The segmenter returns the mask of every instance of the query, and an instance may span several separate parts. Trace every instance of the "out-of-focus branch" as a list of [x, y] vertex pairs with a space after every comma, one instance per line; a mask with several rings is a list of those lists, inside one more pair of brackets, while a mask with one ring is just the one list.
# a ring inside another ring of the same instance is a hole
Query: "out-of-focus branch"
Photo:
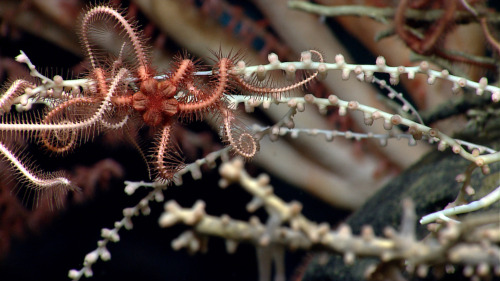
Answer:
[[[396, 8], [388, 7], [380, 8], [380, 7], [356, 5], [346, 5], [328, 6], [302, 1], [289, 1], [288, 4], [289, 8], [329, 17], [349, 16], [368, 17], [380, 22], [385, 23], [396, 15]], [[445, 11], [437, 9], [429, 10], [407, 9], [405, 12], [405, 18], [412, 20], [425, 21], [430, 22], [435, 21], [442, 17]], [[475, 17], [469, 13], [464, 11], [457, 11], [454, 16], [454, 21], [458, 24], [466, 24], [475, 21]], [[487, 22], [494, 23], [500, 22], [500, 16], [496, 13], [488, 13], [487, 17], [485, 18]]]
[[[348, 225], [342, 225], [336, 230], [331, 230], [327, 224], [317, 224], [309, 220], [301, 214], [301, 205], [295, 202], [285, 203], [273, 193], [268, 177], [264, 175], [255, 178], [249, 177], [240, 158], [222, 164], [220, 171], [222, 177], [221, 186], [225, 187], [233, 183], [238, 183], [255, 198], [246, 206], [250, 213], [261, 207], [267, 211], [271, 220], [278, 218], [279, 226], [271, 228], [254, 218], [247, 222], [233, 219], [228, 216], [218, 217], [208, 215], [205, 211], [205, 204], [200, 200], [191, 208], [183, 208], [173, 201], [165, 203], [165, 211], [159, 219], [160, 226], [167, 227], [180, 223], [192, 226], [192, 230], [187, 231], [171, 243], [175, 250], [185, 247], [192, 251], [199, 251], [204, 238], [208, 236], [222, 237], [227, 240], [228, 250], [234, 251], [236, 244], [240, 242], [249, 242], [259, 248], [279, 245], [295, 249], [321, 249], [343, 255], [345, 263], [352, 264], [356, 257], [378, 257], [383, 264], [404, 260], [409, 268], [415, 270], [424, 276], [428, 273], [424, 269], [433, 264], [451, 263], [469, 266], [490, 266], [496, 270], [500, 265], [500, 248], [494, 244], [488, 244], [488, 249], [478, 250], [482, 235], [495, 236], [494, 240], [499, 240], [497, 229], [500, 223], [499, 217], [494, 214], [482, 215], [479, 220], [475, 217], [465, 219], [463, 224], [449, 223], [437, 232], [435, 238], [417, 241], [415, 231], [416, 218], [413, 203], [409, 200], [404, 200], [402, 221], [399, 232], [389, 227], [384, 230], [385, 237], [377, 237], [370, 226], [364, 227], [360, 236], [354, 235]], [[375, 268], [368, 268], [366, 276], [373, 274]], [[283, 224], [290, 224], [289, 228]]]

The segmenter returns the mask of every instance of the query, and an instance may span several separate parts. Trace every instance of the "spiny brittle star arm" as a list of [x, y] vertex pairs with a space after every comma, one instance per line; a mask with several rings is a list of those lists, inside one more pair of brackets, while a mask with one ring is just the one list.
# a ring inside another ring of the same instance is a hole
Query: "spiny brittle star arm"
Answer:
[[239, 124], [233, 113], [230, 109], [222, 108], [223, 128], [223, 134], [224, 138], [232, 147], [236, 153], [243, 157], [248, 159], [253, 157], [259, 150], [259, 143], [257, 139], [250, 133], [246, 130], [243, 124]]
[[177, 148], [172, 138], [171, 132], [172, 130], [172, 124], [166, 124], [163, 128], [160, 134], [155, 153], [155, 157], [154, 164], [156, 167], [158, 174], [158, 179], [167, 181], [172, 179], [176, 172], [182, 169], [183, 164], [179, 153], [176, 149]]
[[209, 94], [194, 88], [194, 86], [191, 87], [193, 91], [197, 94], [198, 98], [195, 102], [190, 101], [186, 102], [179, 102], [178, 106], [179, 110], [182, 115], [195, 114], [202, 111], [206, 111], [214, 107], [217, 102], [220, 101], [228, 85], [228, 70], [232, 64], [228, 58], [221, 58], [218, 64], [218, 70], [217, 75], [216, 84], [210, 92]]
[[[256, 86], [250, 83], [246, 82], [243, 78], [239, 76], [234, 76], [237, 82], [241, 88], [254, 94], [276, 94], [285, 93], [299, 88], [306, 85], [314, 79], [318, 77], [319, 71], [315, 71], [314, 73], [308, 75], [302, 80], [290, 85], [279, 87], [266, 87]], [[306, 59], [310, 64], [311, 60], [311, 54], [314, 54], [319, 57], [319, 62], [321, 63], [325, 62], [321, 53], [315, 50], [309, 50], [308, 52], [304, 52], [301, 59], [303, 63]], [[295, 68], [290, 72], [295, 73]], [[294, 67], [291, 64], [290, 67]]]
[[90, 26], [96, 21], [101, 20], [106, 16], [110, 17], [116, 21], [121, 27], [125, 32], [129, 38], [133, 46], [136, 57], [139, 62], [142, 66], [147, 66], [147, 57], [144, 51], [141, 38], [138, 37], [136, 28], [130, 24], [128, 20], [119, 12], [112, 8], [107, 6], [96, 6], [89, 10], [85, 15], [82, 21], [81, 32], [81, 36], [88, 55], [92, 65], [93, 69], [100, 67], [96, 64], [96, 60], [94, 52], [92, 50], [88, 35], [89, 35]]
[[110, 101], [113, 95], [117, 90], [121, 84], [125, 82], [128, 77], [129, 72], [126, 68], [122, 68], [114, 78], [105, 97], [101, 102], [99, 107], [97, 111], [90, 117], [81, 121], [76, 122], [72, 122], [64, 124], [38, 124], [34, 123], [14, 124], [8, 124], [0, 123], [0, 131], [20, 131], [29, 132], [36, 131], [67, 130], [75, 130], [88, 128], [94, 125], [99, 122], [103, 117], [111, 104]]
[[33, 85], [27, 81], [22, 79], [17, 79], [19, 80], [14, 81], [11, 85], [0, 98], [0, 113], [5, 112], [9, 112], [11, 107], [14, 102], [14, 99], [24, 94], [24, 91], [28, 88], [34, 88], [34, 85]]
[[9, 161], [12, 166], [30, 183], [37, 189], [46, 189], [57, 186], [63, 186], [70, 190], [76, 189], [71, 183], [69, 179], [62, 177], [47, 175], [40, 175], [39, 173], [30, 171], [27, 166], [23, 163], [0, 141], [0, 153], [4, 155]]

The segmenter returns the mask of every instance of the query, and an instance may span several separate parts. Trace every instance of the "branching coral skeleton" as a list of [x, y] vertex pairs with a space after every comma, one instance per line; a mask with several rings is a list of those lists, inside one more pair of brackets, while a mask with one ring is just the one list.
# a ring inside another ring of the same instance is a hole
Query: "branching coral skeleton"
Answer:
[[[230, 248], [234, 248], [236, 242], [249, 241], [261, 248], [271, 245], [308, 249], [317, 244], [330, 251], [342, 253], [349, 264], [357, 256], [375, 256], [385, 261], [403, 259], [409, 261], [409, 267], [421, 267], [444, 261], [465, 264], [494, 266], [496, 272], [500, 272], [499, 260], [477, 252], [478, 260], [470, 263], [463, 255], [464, 251], [475, 250], [473, 245], [463, 244], [449, 252], [449, 256], [434, 256], [464, 241], [458, 238], [466, 234], [475, 237], [476, 233], [466, 233], [468, 227], [498, 224], [498, 218], [488, 217], [478, 222], [467, 220], [461, 225], [446, 216], [473, 211], [487, 206], [500, 199], [499, 187], [476, 203], [458, 202], [460, 205], [422, 218], [421, 223], [428, 223], [440, 218], [451, 222], [437, 234], [443, 239], [437, 244], [416, 241], [414, 234], [414, 216], [411, 203], [405, 202], [405, 215], [400, 233], [389, 229], [385, 238], [377, 238], [369, 228], [359, 237], [353, 236], [348, 226], [334, 231], [325, 225], [312, 222], [302, 215], [300, 203], [287, 204], [273, 194], [266, 176], [254, 180], [245, 173], [242, 160], [229, 161], [229, 150], [246, 159], [250, 159], [259, 152], [259, 141], [267, 135], [274, 140], [286, 134], [297, 137], [302, 133], [313, 135], [323, 134], [328, 142], [337, 136], [352, 139], [376, 139], [384, 146], [389, 138], [406, 138], [411, 146], [421, 140], [437, 145], [438, 150], [449, 148], [455, 153], [470, 161], [472, 169], [479, 166], [484, 173], [488, 173], [488, 165], [500, 161], [500, 153], [490, 148], [456, 139], [424, 124], [416, 109], [385, 82], [373, 76], [376, 72], [390, 74], [389, 85], [398, 84], [401, 75], [406, 74], [411, 80], [418, 74], [426, 75], [429, 85], [440, 79], [453, 82], [453, 92], [464, 87], [475, 89], [476, 95], [490, 95], [492, 104], [500, 101], [500, 88], [488, 84], [487, 78], [482, 78], [477, 82], [442, 71], [433, 70], [426, 61], [415, 67], [387, 66], [384, 57], [378, 57], [374, 65], [348, 64], [342, 55], [336, 55], [334, 63], [326, 63], [319, 51], [311, 50], [302, 53], [300, 61], [282, 63], [276, 54], [270, 54], [266, 65], [247, 66], [241, 53], [224, 55], [222, 51], [216, 52], [212, 70], [206, 70], [187, 54], [177, 57], [171, 70], [162, 74], [154, 68], [138, 28], [113, 7], [103, 5], [90, 8], [82, 18], [81, 39], [91, 65], [88, 77], [76, 80], [64, 80], [60, 75], [51, 79], [39, 73], [26, 54], [22, 52], [15, 60], [27, 64], [32, 76], [41, 81], [35, 83], [21, 79], [14, 81], [0, 97], [0, 153], [18, 173], [20, 179], [39, 196], [46, 196], [57, 203], [66, 192], [76, 190], [70, 179], [59, 173], [48, 174], [30, 168], [33, 164], [24, 162], [25, 156], [18, 156], [5, 144], [10, 137], [40, 141], [49, 151], [59, 154], [67, 153], [104, 131], [127, 130], [128, 122], [138, 122], [156, 130], [155, 148], [150, 159], [154, 172], [153, 183], [126, 183], [125, 191], [131, 195], [139, 186], [149, 186], [154, 189], [135, 206], [124, 210], [124, 218], [116, 223], [114, 229], [103, 229], [97, 249], [86, 256], [82, 270], [71, 270], [68, 275], [73, 279], [92, 276], [92, 266], [98, 259], [109, 260], [111, 256], [105, 245], [110, 241], [118, 242], [120, 228], [132, 229], [132, 216], [150, 213], [149, 202], [154, 200], [160, 202], [164, 201], [163, 190], [172, 182], [182, 185], [182, 174], [190, 171], [194, 178], [201, 177], [200, 166], [207, 163], [214, 167], [216, 158], [223, 157], [221, 185], [225, 186], [232, 182], [240, 182], [255, 198], [248, 206], [249, 211], [265, 206], [270, 216], [266, 226], [256, 221], [250, 223], [206, 215], [202, 202], [191, 209], [184, 209], [172, 202], [167, 203], [160, 221], [162, 228], [181, 222], [193, 226], [193, 230], [174, 242], [175, 247], [188, 246], [193, 250], [198, 250], [197, 235], [215, 235], [228, 239]], [[394, 114], [362, 104], [355, 100], [348, 101], [331, 94], [328, 98], [319, 98], [309, 94], [302, 97], [290, 97], [287, 93], [307, 85], [315, 79], [326, 79], [328, 71], [340, 71], [342, 78], [346, 81], [353, 72], [358, 80], [377, 84], [390, 92], [389, 97], [398, 99], [407, 115]], [[197, 120], [215, 120], [221, 137], [229, 146], [192, 164], [185, 165], [182, 160], [182, 153], [173, 138], [174, 122], [189, 122]], [[321, 113], [332, 107], [338, 108], [340, 116], [350, 111], [363, 113], [365, 125], [380, 126], [374, 122], [380, 119], [387, 134], [360, 133], [322, 130], [311, 128], [294, 128], [293, 118], [309, 105], [316, 105]], [[286, 104], [289, 108], [288, 113], [272, 127], [255, 126], [251, 129], [239, 122], [234, 109], [242, 102], [249, 113], [260, 105], [267, 110], [273, 104]], [[117, 58], [99, 49], [91, 34], [102, 24], [114, 24], [123, 37], [122, 50]], [[267, 81], [268, 72], [283, 72], [291, 84], [279, 87]], [[46, 112], [43, 116], [28, 115], [35, 102], [45, 104]], [[17, 111], [28, 111], [27, 117], [15, 118], [8, 114], [14, 105]], [[305, 71], [305, 76], [297, 80], [295, 73], [300, 70]], [[392, 132], [393, 127], [400, 127], [408, 131], [403, 133]], [[499, 253], [498, 246], [494, 245], [490, 249], [494, 255]]]
[[[403, 204], [403, 215], [400, 231], [388, 227], [384, 232], [385, 237], [377, 237], [370, 226], [364, 227], [360, 235], [354, 235], [348, 225], [342, 225], [333, 231], [328, 224], [316, 224], [301, 214], [302, 207], [299, 202], [286, 203], [274, 194], [268, 176], [264, 174], [256, 178], [250, 177], [244, 169], [244, 162], [238, 158], [231, 161], [226, 160], [219, 170], [221, 176], [220, 187], [225, 188], [234, 183], [238, 183], [254, 197], [246, 206], [249, 213], [263, 207], [269, 215], [268, 222], [263, 224], [256, 216], [248, 222], [233, 219], [226, 215], [221, 217], [211, 216], [205, 212], [205, 202], [199, 201], [191, 208], [182, 208], [173, 200], [165, 202], [165, 210], [158, 220], [161, 227], [169, 227], [179, 223], [191, 226], [193, 230], [188, 230], [172, 241], [172, 247], [177, 250], [183, 248], [196, 252], [202, 250], [203, 240], [213, 236], [226, 239], [226, 246], [229, 253], [236, 251], [238, 243], [253, 243], [259, 252], [269, 255], [276, 252], [276, 249], [308, 249], [315, 248], [342, 254], [346, 263], [353, 264], [356, 257], [377, 257], [387, 263], [404, 258], [408, 271], [417, 273], [421, 278], [426, 276], [430, 265], [447, 261], [465, 265], [464, 274], [470, 276], [477, 266], [480, 276], [489, 273], [483, 269], [492, 266], [495, 272], [500, 272], [499, 247], [494, 244], [488, 244], [488, 248], [478, 248], [476, 239], [483, 237], [492, 237], [494, 242], [500, 241], [498, 229], [499, 223], [497, 214], [493, 213], [486, 216], [478, 216], [467, 218], [461, 225], [452, 220], [436, 234], [435, 238], [418, 241], [415, 236], [415, 227], [416, 219], [412, 202], [408, 199]], [[124, 218], [116, 223], [113, 229], [103, 229], [101, 235], [103, 239], [98, 242], [98, 248], [88, 254], [84, 260], [84, 268], [71, 270], [69, 274], [70, 278], [77, 280], [83, 276], [92, 277], [92, 266], [99, 258], [105, 261], [110, 259], [110, 253], [106, 246], [108, 242], [116, 242], [120, 241], [119, 230], [123, 227], [130, 230], [133, 226], [131, 218], [140, 214], [146, 215], [150, 213], [149, 202], [165, 200], [162, 191], [167, 186], [155, 183], [126, 182], [126, 192], [131, 194], [140, 187], [153, 188], [136, 206], [123, 210]], [[194, 163], [179, 172], [179, 177], [188, 172], [197, 171], [201, 165], [207, 164], [213, 167], [218, 157], [228, 158], [228, 150], [224, 149]], [[270, 276], [270, 267], [267, 263], [275, 262], [276, 269], [275, 278], [284, 277], [284, 272], [280, 271], [280, 259], [274, 259], [269, 258], [259, 258], [259, 268], [261, 276]], [[367, 278], [376, 273], [376, 268], [369, 267], [366, 273]]]

